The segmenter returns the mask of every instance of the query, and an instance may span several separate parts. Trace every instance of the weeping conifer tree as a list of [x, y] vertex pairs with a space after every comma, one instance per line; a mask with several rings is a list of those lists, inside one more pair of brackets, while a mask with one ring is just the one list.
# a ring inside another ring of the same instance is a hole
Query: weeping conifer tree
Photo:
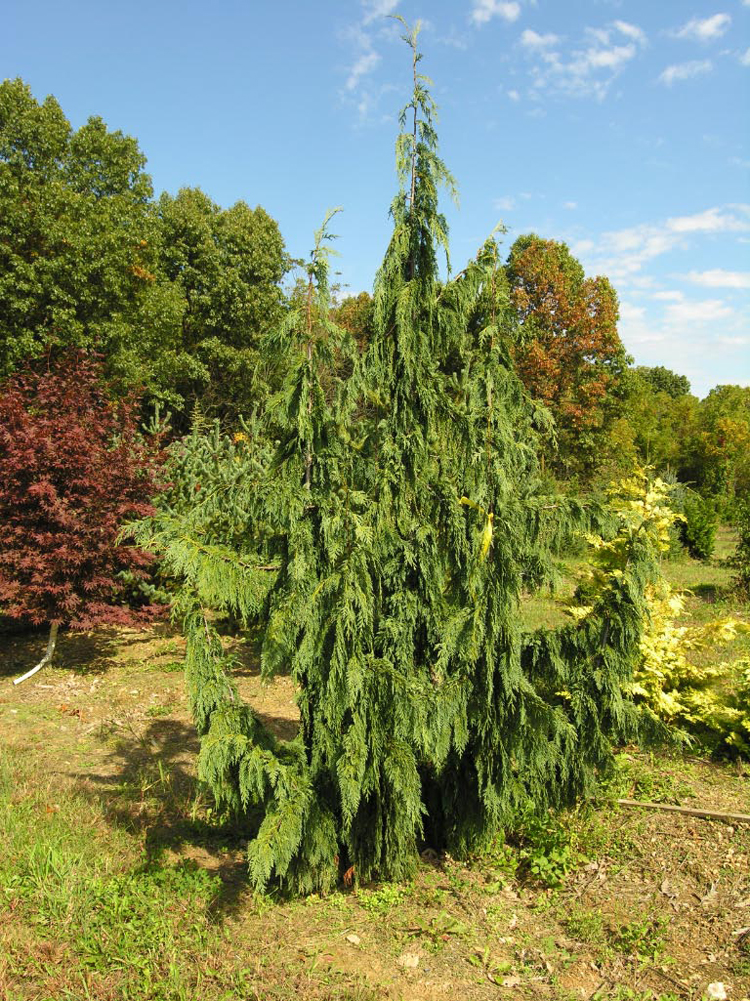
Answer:
[[[610, 737], [633, 733], [634, 714], [622, 691], [637, 655], [644, 585], [652, 570], [652, 550], [647, 530], [624, 539], [622, 566], [582, 622], [556, 632], [523, 636], [519, 623], [520, 594], [549, 580], [554, 542], [585, 518], [581, 509], [541, 488], [535, 445], [541, 415], [527, 399], [505, 348], [508, 307], [493, 238], [456, 278], [440, 279], [438, 253], [448, 250], [447, 227], [438, 207], [438, 190], [454, 183], [438, 155], [434, 105], [418, 68], [417, 31], [406, 30], [413, 61], [413, 87], [397, 143], [398, 193], [391, 207], [394, 229], [374, 290], [374, 335], [347, 386], [330, 383], [336, 361], [354, 351], [350, 339], [329, 320], [327, 218], [310, 260], [306, 300], [289, 318], [270, 345], [289, 359], [286, 379], [267, 416], [277, 441], [275, 455], [256, 484], [246, 547], [194, 544], [185, 518], [142, 523], [136, 536], [161, 550], [182, 582], [178, 603], [188, 639], [187, 673], [194, 715], [202, 738], [200, 768], [221, 804], [261, 819], [248, 851], [251, 877], [260, 889], [274, 879], [298, 893], [330, 888], [343, 871], [359, 880], [404, 878], [412, 871], [420, 842], [458, 855], [476, 846], [523, 805], [543, 809], [580, 796], [610, 760]], [[301, 729], [294, 741], [278, 741], [240, 700], [210, 614], [226, 608], [262, 627], [262, 672], [289, 671], [297, 687]]]

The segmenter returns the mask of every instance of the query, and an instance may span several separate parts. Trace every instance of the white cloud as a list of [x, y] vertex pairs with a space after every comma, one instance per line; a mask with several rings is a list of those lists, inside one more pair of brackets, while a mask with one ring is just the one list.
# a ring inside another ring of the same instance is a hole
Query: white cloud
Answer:
[[718, 13], [706, 19], [693, 18], [674, 34], [677, 38], [704, 42], [712, 41], [721, 37], [727, 30], [731, 21], [730, 15], [723, 13]]
[[365, 15], [362, 23], [367, 25], [380, 18], [385, 17], [391, 14], [398, 4], [399, 0], [364, 0], [362, 5], [365, 10]]
[[591, 68], [605, 68], [614, 69], [633, 58], [636, 53], [635, 46], [631, 44], [624, 46], [616, 46], [610, 49], [596, 50], [589, 50], [586, 54], [585, 60]]
[[676, 301], [678, 302], [684, 300], [685, 296], [683, 292], [676, 290], [664, 290], [652, 294], [652, 298], [659, 301]]
[[[717, 338], [719, 343], [732, 347], [750, 344], [750, 337], [744, 336], [724, 336]], [[747, 382], [740, 382], [739, 385], [747, 385]], [[737, 384], [735, 381], [733, 384]]]
[[621, 302], [619, 332], [624, 344], [636, 357], [637, 364], [675, 366], [674, 359], [679, 358], [679, 371], [690, 379], [693, 392], [702, 397], [717, 383], [738, 382], [733, 374], [727, 378], [727, 372], [734, 373], [746, 345], [749, 341], [745, 317], [721, 300], [688, 301], [675, 292], [673, 302], [666, 299], [667, 293], [656, 293], [649, 298], [661, 298], [666, 305], [662, 309], [658, 303], [645, 305], [625, 299]]
[[564, 208], [568, 210], [574, 210], [578, 207], [578, 203], [574, 201], [566, 201], [563, 205]]
[[608, 45], [610, 42], [611, 32], [606, 29], [586, 27], [585, 29], [585, 33], [596, 42], [602, 45]]
[[451, 27], [448, 34], [436, 37], [436, 41], [440, 44], [454, 48], [460, 51], [466, 51], [469, 47], [469, 39], [468, 34], [457, 31], [455, 27]]
[[361, 55], [352, 66], [345, 84], [346, 89], [350, 91], [356, 88], [362, 78], [373, 71], [375, 67], [379, 62], [381, 57], [375, 52], [368, 52]]
[[657, 330], [656, 326], [647, 316], [645, 307], [636, 305], [623, 299], [620, 304], [619, 311], [620, 316], [618, 325], [620, 337], [628, 348], [643, 348], [649, 345], [661, 343], [665, 338], [665, 334]]
[[592, 239], [579, 239], [573, 243], [572, 248], [574, 254], [579, 257], [588, 254], [594, 250], [596, 245]]
[[622, 21], [617, 21], [605, 28], [586, 27], [583, 40], [563, 51], [557, 46], [561, 39], [553, 34], [543, 34], [527, 29], [521, 34], [521, 43], [530, 59], [535, 60], [530, 70], [532, 78], [532, 88], [537, 96], [550, 93], [568, 97], [594, 97], [601, 100], [605, 97], [613, 80], [638, 54], [639, 46], [645, 44], [645, 35], [640, 28]]
[[708, 60], [699, 61], [695, 60], [686, 63], [670, 65], [661, 73], [658, 79], [669, 87], [675, 82], [685, 80], [710, 72], [712, 68], [712, 63]]
[[675, 302], [667, 306], [665, 312], [666, 322], [671, 325], [700, 325], [726, 319], [733, 315], [734, 310], [721, 300], [713, 299], [712, 300]]
[[[643, 269], [649, 262], [679, 247], [686, 247], [693, 240], [701, 236], [710, 236], [722, 233], [736, 233], [750, 231], [750, 205], [739, 204], [721, 207], [714, 207], [696, 214], [670, 218], [660, 223], [646, 223], [602, 234], [591, 257], [592, 269], [601, 274], [606, 274], [616, 286], [631, 286], [636, 285]], [[656, 296], [666, 299], [666, 293], [656, 292]]]
[[738, 272], [719, 269], [714, 269], [701, 272], [691, 271], [684, 277], [689, 281], [700, 286], [714, 288], [723, 288], [746, 289], [750, 288], [750, 272]]
[[750, 66], [750, 47], [745, 52], [740, 58], [741, 65], [746, 66]]
[[341, 40], [345, 43], [353, 61], [349, 64], [339, 96], [346, 105], [355, 111], [359, 125], [382, 117], [378, 110], [381, 99], [392, 87], [388, 84], [376, 84], [372, 77], [375, 70], [382, 62], [382, 56], [378, 50], [380, 42], [398, 36], [397, 25], [383, 20], [398, 7], [399, 0], [359, 0], [359, 18], [340, 31]]
[[516, 90], [508, 90], [508, 96], [512, 101], [517, 102], [520, 100], [520, 93]]
[[745, 231], [750, 229], [750, 205], [739, 204], [729, 207], [734, 211], [729, 211], [716, 207], [688, 216], [676, 217], [668, 219], [666, 224], [668, 229], [676, 233], [705, 232], [713, 233], [718, 232]]
[[502, 211], [511, 211], [515, 209], [517, 203], [515, 198], [512, 196], [504, 196], [494, 200], [493, 204], [495, 209]]
[[644, 318], [646, 311], [644, 306], [636, 306], [631, 303], [623, 302], [620, 307], [620, 316], [623, 321], [628, 322], [634, 322], [642, 320]]
[[522, 45], [528, 48], [545, 48], [557, 44], [560, 40], [559, 36], [552, 33], [540, 34], [530, 29], [523, 30], [520, 41]]
[[474, 0], [474, 4], [470, 18], [471, 22], [478, 25], [485, 24], [496, 16], [510, 23], [516, 21], [520, 15], [520, 4], [514, 0], [507, 2], [503, 0]]
[[636, 26], [617, 19], [614, 23], [614, 27], [622, 34], [641, 44], [646, 44], [647, 39], [643, 30]]

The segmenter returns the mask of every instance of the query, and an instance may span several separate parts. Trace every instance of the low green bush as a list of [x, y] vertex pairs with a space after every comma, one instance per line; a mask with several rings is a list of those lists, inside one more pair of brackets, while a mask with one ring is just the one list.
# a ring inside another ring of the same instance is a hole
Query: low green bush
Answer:
[[697, 493], [690, 491], [685, 498], [683, 509], [683, 520], [680, 527], [680, 533], [683, 544], [692, 558], [700, 560], [708, 560], [714, 554], [717, 525], [717, 515], [714, 503], [710, 498], [703, 498]]

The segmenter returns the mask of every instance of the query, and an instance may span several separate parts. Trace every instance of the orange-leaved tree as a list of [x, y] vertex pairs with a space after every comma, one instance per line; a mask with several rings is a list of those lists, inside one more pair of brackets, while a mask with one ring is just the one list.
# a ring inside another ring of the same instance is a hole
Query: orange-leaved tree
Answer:
[[619, 312], [616, 292], [606, 277], [587, 278], [581, 265], [565, 244], [530, 234], [517, 238], [510, 251], [507, 267], [511, 301], [520, 327], [513, 351], [518, 374], [531, 395], [549, 408], [556, 420], [558, 448], [554, 461], [561, 471], [586, 475], [594, 470], [612, 419], [618, 412], [617, 388], [628, 359], [617, 331]]

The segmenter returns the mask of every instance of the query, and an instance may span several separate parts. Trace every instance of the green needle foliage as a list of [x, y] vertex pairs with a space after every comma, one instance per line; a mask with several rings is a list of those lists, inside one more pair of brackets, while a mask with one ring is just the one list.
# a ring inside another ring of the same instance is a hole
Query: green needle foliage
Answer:
[[[202, 744], [200, 767], [219, 800], [238, 813], [260, 817], [249, 851], [250, 876], [259, 889], [276, 880], [295, 893], [329, 889], [347, 869], [358, 880], [401, 880], [412, 872], [420, 843], [460, 855], [477, 846], [522, 807], [539, 811], [583, 794], [610, 759], [610, 738], [633, 732], [635, 714], [621, 691], [637, 656], [645, 586], [654, 554], [647, 533], [632, 532], [623, 543], [622, 565], [585, 620], [556, 633], [522, 636], [517, 609], [522, 593], [551, 580], [554, 546], [586, 517], [576, 505], [543, 490], [535, 447], [549, 420], [525, 395], [507, 353], [508, 296], [493, 238], [455, 279], [440, 280], [437, 253], [448, 250], [446, 222], [438, 210], [438, 190], [454, 183], [436, 151], [435, 108], [418, 68], [417, 29], [404, 35], [413, 55], [413, 89], [396, 146], [400, 187], [391, 209], [395, 229], [375, 283], [372, 338], [364, 357], [355, 361], [353, 340], [329, 320], [327, 217], [307, 268], [307, 293], [267, 347], [286, 362], [287, 377], [264, 418], [276, 450], [262, 471], [226, 491], [227, 476], [217, 471], [212, 481], [225, 491], [222, 510], [247, 510], [244, 534], [219, 538], [217, 513], [173, 510], [135, 529], [138, 540], [161, 550], [181, 583], [176, 604], [188, 638], [188, 684]], [[290, 671], [298, 692], [300, 730], [294, 741], [278, 741], [241, 700], [212, 622], [221, 609], [260, 625], [264, 675]], [[331, 378], [344, 358], [354, 373], [344, 385]]]

